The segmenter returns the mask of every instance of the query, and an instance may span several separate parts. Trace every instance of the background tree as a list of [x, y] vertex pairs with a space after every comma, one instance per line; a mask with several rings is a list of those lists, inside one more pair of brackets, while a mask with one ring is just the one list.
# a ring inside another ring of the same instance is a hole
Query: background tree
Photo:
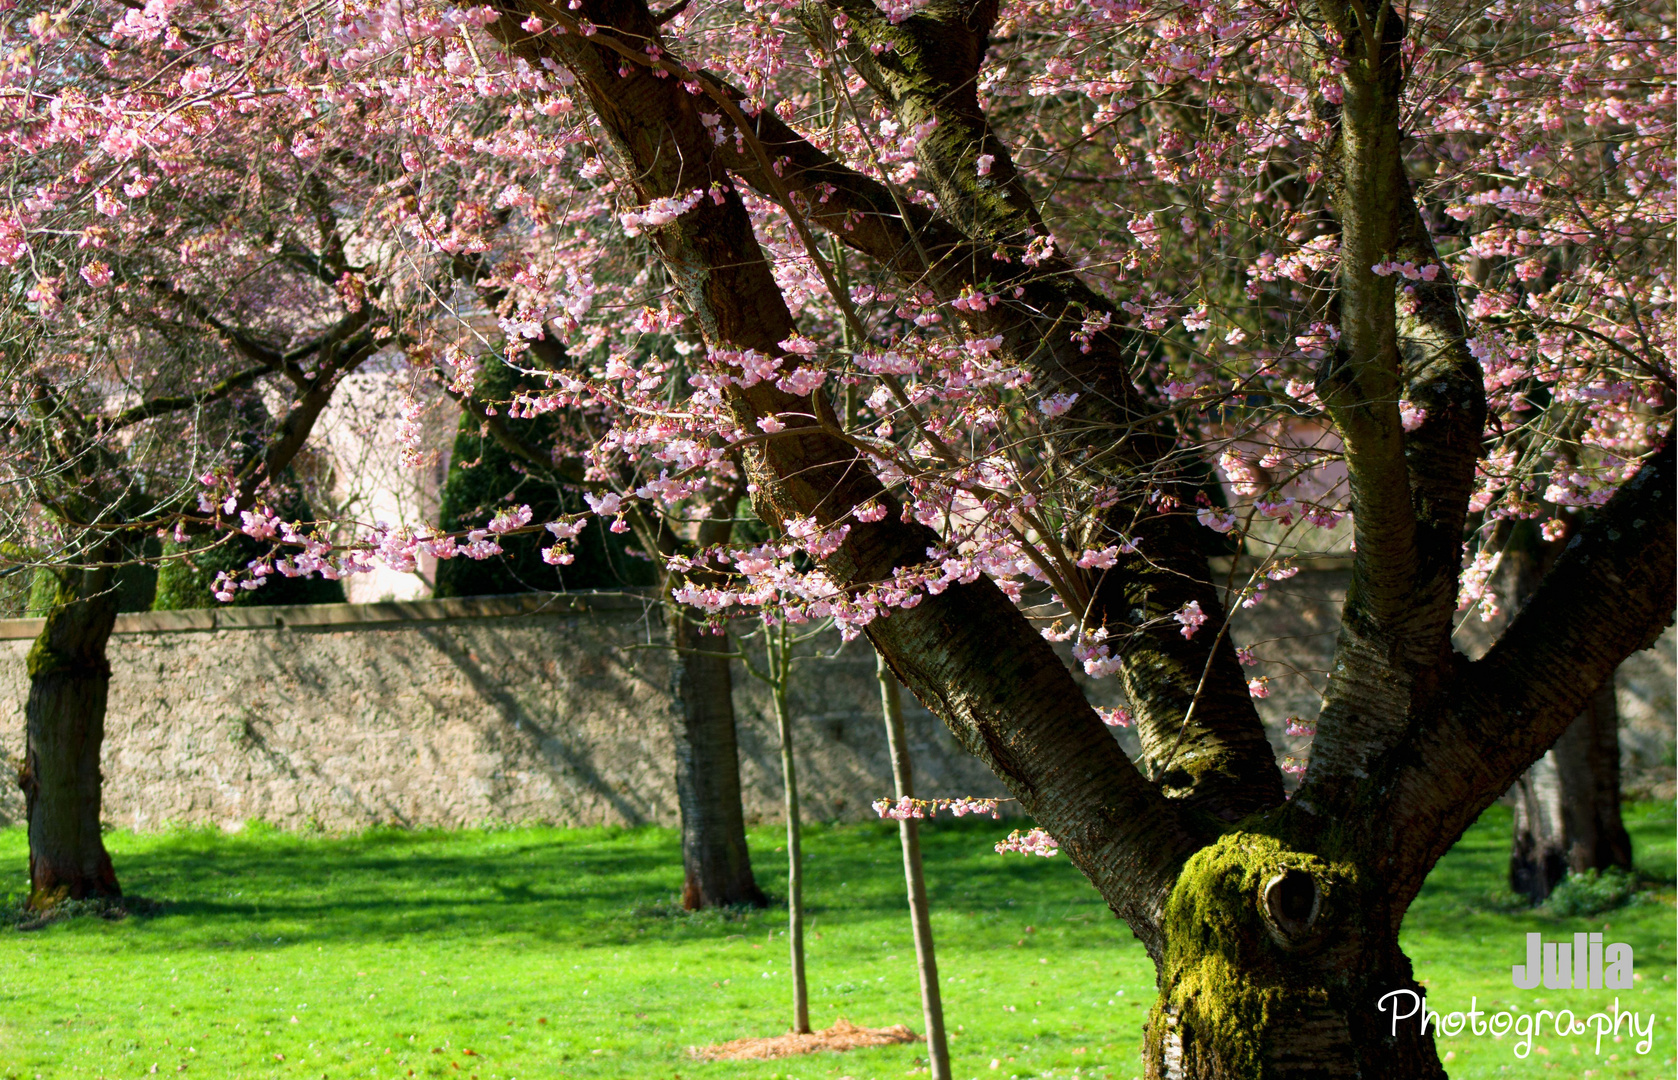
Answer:
[[[102, 106], [174, 109], [213, 83], [204, 67], [179, 68], [176, 53], [236, 55], [222, 27], [202, 26], [183, 36], [146, 23], [91, 29], [58, 15], [15, 9], [0, 18], [26, 62], [7, 70], [7, 181], [29, 196], [6, 211], [1, 259], [18, 288], [6, 292], [0, 322], [5, 408], [0, 430], [0, 485], [4, 485], [11, 560], [47, 570], [52, 587], [42, 631], [31, 653], [26, 752], [21, 774], [29, 826], [31, 903], [44, 907], [65, 898], [120, 896], [121, 890], [100, 836], [100, 749], [110, 670], [106, 652], [125, 566], [164, 558], [152, 553], [160, 537], [177, 545], [167, 561], [209, 560], [231, 526], [258, 542], [280, 532], [278, 480], [304, 444], [336, 385], [395, 336], [379, 257], [352, 255], [366, 241], [348, 194], [369, 175], [319, 160], [296, 110], [259, 91], [239, 106], [225, 99], [158, 124], [123, 127], [89, 143], [84, 122]], [[269, 544], [234, 567], [247, 585], [274, 572]], [[299, 544], [318, 544], [304, 523], [283, 528]], [[336, 588], [318, 580], [299, 585], [311, 594]], [[259, 85], [275, 70], [246, 69]]]
[[[695, 618], [671, 594], [689, 578], [680, 569], [691, 553], [727, 543], [733, 531], [735, 497], [713, 502], [697, 522], [685, 523], [652, 516], [632, 505], [628, 514], [641, 549], [659, 552], [659, 560], [646, 565], [662, 599], [672, 654], [671, 674], [677, 795], [683, 835], [684, 907], [764, 906], [768, 901], [754, 880], [745, 833], [729, 644], [723, 627]], [[555, 517], [579, 491], [605, 489], [600, 481], [589, 482], [583, 461], [567, 454], [578, 449], [576, 432], [567, 430], [561, 417], [542, 414], [534, 421], [513, 416], [529, 395], [518, 370], [494, 354], [470, 361], [439, 363], [436, 374], [463, 411], [442, 512], [445, 528], [456, 508], [469, 500], [462, 490], [479, 494], [481, 503], [517, 501], [492, 493], [513, 485], [559, 496], [540, 508]], [[581, 543], [543, 549], [535, 536], [521, 549], [563, 568], [576, 564], [556, 560], [584, 558], [585, 573], [632, 565], [628, 545], [597, 528], [580, 530]], [[456, 269], [492, 310], [509, 306], [504, 282], [479, 262], [461, 260]], [[561, 373], [574, 366], [545, 330], [524, 352], [538, 372]], [[484, 473], [470, 479], [456, 471], [474, 449]], [[460, 589], [467, 573], [446, 578], [439, 568], [439, 588]], [[703, 580], [710, 576], [699, 567], [690, 577]], [[470, 383], [459, 378], [461, 370], [472, 370]], [[506, 580], [493, 575], [486, 584]]]
[[[1621, 817], [1619, 722], [1614, 675], [1610, 674], [1588, 699], [1582, 711], [1550, 749], [1516, 783], [1511, 791], [1514, 807], [1509, 879], [1510, 889], [1541, 903], [1568, 874], [1632, 868], [1632, 843]], [[1566, 540], [1545, 541], [1530, 522], [1519, 522], [1511, 530], [1519, 532], [1503, 544], [1499, 568], [1508, 601], [1516, 610], [1533, 593], [1549, 565], [1559, 556]]]

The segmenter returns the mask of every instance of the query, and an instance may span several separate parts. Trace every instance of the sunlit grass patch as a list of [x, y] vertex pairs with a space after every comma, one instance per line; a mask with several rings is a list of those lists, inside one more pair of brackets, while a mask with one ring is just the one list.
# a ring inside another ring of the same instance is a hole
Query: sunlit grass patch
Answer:
[[[184, 1072], [207, 1077], [615, 1077], [636, 1078], [901, 1077], [916, 1066], [925, 1047], [899, 1046], [762, 1062], [695, 1062], [686, 1047], [785, 1031], [790, 1017], [782, 910], [687, 913], [679, 908], [679, 839], [671, 829], [501, 829], [452, 832], [377, 830], [344, 838], [252, 828], [230, 836], [213, 829], [108, 836], [126, 890], [154, 904], [142, 918], [68, 918], [25, 933], [0, 927], [0, 1078], [134, 1076]], [[922, 832], [957, 1077], [1138, 1076], [1141, 1026], [1152, 998], [1152, 969], [1140, 946], [1064, 858], [999, 857], [990, 852], [1001, 822], [935, 822]], [[1655, 900], [1586, 919], [1490, 909], [1482, 900], [1503, 884], [1509, 815], [1495, 807], [1442, 862], [1405, 924], [1405, 943], [1437, 1007], [1510, 1000], [1509, 970], [1529, 928], [1554, 939], [1589, 926], [1635, 946], [1638, 1007], [1659, 1009], [1656, 1050], [1644, 1059], [1620, 1045], [1599, 1060], [1574, 1059], [1562, 1043], [1520, 1062], [1492, 1038], [1441, 1040], [1454, 1076], [1655, 1076], [1672, 1072], [1672, 807], [1643, 805], [1629, 810], [1641, 868]], [[811, 826], [806, 835], [812, 1021], [823, 1028], [841, 1017], [863, 1027], [922, 1026], [895, 825]], [[779, 826], [751, 834], [758, 880], [773, 893], [785, 877]], [[13, 870], [0, 893], [23, 888], [24, 836], [0, 831], [0, 859]]]

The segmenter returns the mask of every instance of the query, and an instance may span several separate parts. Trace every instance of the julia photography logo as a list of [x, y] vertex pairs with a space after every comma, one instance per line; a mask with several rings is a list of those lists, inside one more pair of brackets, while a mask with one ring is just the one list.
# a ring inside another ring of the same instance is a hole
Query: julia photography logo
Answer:
[[[1512, 1048], [1516, 1057], [1524, 1059], [1531, 1053], [1533, 1041], [1552, 1029], [1556, 1038], [1594, 1037], [1596, 1055], [1601, 1055], [1603, 1037], [1634, 1037], [1636, 1053], [1646, 1055], [1652, 1050], [1656, 1014], [1622, 1010], [1616, 995], [1611, 1012], [1595, 1012], [1582, 1017], [1573, 1009], [1504, 1010], [1490, 1013], [1477, 1009], [1477, 997], [1471, 997], [1470, 1010], [1442, 1015], [1428, 1008], [1426, 996], [1409, 989], [1386, 992], [1377, 1002], [1378, 1011], [1391, 1015], [1391, 1034], [1396, 1035], [1402, 1022], [1414, 1021], [1425, 1035], [1430, 1031], [1450, 1037], [1469, 1032], [1476, 1036], [1516, 1036]], [[1603, 943], [1601, 933], [1575, 933], [1571, 942], [1546, 942], [1538, 932], [1527, 934], [1525, 963], [1511, 966], [1512, 986], [1518, 990], [1544, 989], [1564, 992], [1586, 990], [1632, 990], [1634, 980], [1632, 948], [1626, 943]]]

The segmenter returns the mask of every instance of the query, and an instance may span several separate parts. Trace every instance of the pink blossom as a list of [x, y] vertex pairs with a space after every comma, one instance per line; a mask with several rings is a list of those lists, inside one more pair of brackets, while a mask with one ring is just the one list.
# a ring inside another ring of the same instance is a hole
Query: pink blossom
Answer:
[[1162, 226], [1156, 223], [1156, 213], [1151, 211], [1145, 217], [1133, 218], [1128, 228], [1143, 249], [1150, 251], [1156, 251], [1159, 246]]
[[190, 69], [181, 75], [180, 82], [180, 88], [184, 93], [195, 94], [210, 87], [213, 83], [213, 72], [207, 67], [199, 66]]
[[1040, 412], [1046, 417], [1053, 418], [1061, 415], [1068, 411], [1080, 396], [1077, 392], [1050, 395], [1040, 399], [1037, 406]]
[[859, 521], [873, 523], [881, 520], [888, 514], [885, 506], [878, 502], [871, 502], [854, 508], [852, 516]]
[[600, 516], [611, 516], [619, 513], [622, 508], [622, 497], [613, 491], [598, 496], [592, 493], [584, 492], [585, 501], [593, 512]]
[[97, 261], [84, 265], [79, 272], [81, 277], [92, 287], [101, 288], [110, 284], [114, 276], [110, 267], [104, 261]]
[[795, 334], [780, 342], [780, 347], [788, 353], [806, 357], [815, 356], [819, 349], [818, 343], [811, 339]]
[[1022, 836], [1018, 830], [1013, 830], [1006, 839], [997, 843], [994, 848], [998, 854], [1010, 852], [1048, 857], [1058, 854], [1059, 848], [1058, 841], [1040, 828], [1032, 828], [1029, 832]]
[[1202, 610], [1198, 601], [1189, 601], [1183, 608], [1172, 615], [1173, 619], [1181, 624], [1181, 633], [1184, 638], [1192, 638], [1197, 630], [1207, 621], [1207, 617]]
[[127, 210], [127, 205], [121, 200], [114, 197], [107, 188], [94, 192], [95, 209], [102, 215], [113, 218], [120, 216]]
[[1235, 513], [1231, 511], [1211, 508], [1200, 508], [1197, 512], [1196, 516], [1199, 523], [1220, 533], [1227, 533], [1236, 525], [1237, 517]]
[[1131, 713], [1127, 708], [1121, 707], [1109, 708], [1097, 707], [1096, 711], [1106, 726], [1115, 727], [1130, 727], [1133, 721]]
[[264, 507], [257, 511], [245, 511], [241, 513], [242, 526], [240, 531], [256, 540], [266, 540], [278, 534], [277, 517], [272, 510]]
[[785, 392], [799, 396], [806, 396], [813, 393], [825, 383], [828, 373], [822, 369], [805, 366], [799, 368], [777, 380], [776, 386]]
[[488, 530], [473, 530], [468, 533], [468, 543], [459, 548], [459, 554], [471, 559], [481, 561], [503, 553], [503, 549], [492, 539]]
[[697, 189], [680, 196], [655, 198], [644, 208], [619, 214], [619, 218], [625, 232], [631, 236], [637, 236], [649, 228], [657, 228], [672, 223], [700, 202], [708, 194], [703, 190]]

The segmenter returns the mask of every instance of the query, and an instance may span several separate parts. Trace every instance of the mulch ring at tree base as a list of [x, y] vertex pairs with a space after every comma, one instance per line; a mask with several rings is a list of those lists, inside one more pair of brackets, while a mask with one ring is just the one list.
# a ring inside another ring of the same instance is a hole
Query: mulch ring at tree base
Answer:
[[719, 1044], [689, 1048], [689, 1054], [701, 1060], [771, 1059], [824, 1051], [840, 1052], [858, 1048], [918, 1042], [922, 1038], [903, 1025], [874, 1029], [856, 1026], [840, 1017], [831, 1028], [806, 1034], [788, 1033], [780, 1036], [764, 1038], [742, 1038]]

